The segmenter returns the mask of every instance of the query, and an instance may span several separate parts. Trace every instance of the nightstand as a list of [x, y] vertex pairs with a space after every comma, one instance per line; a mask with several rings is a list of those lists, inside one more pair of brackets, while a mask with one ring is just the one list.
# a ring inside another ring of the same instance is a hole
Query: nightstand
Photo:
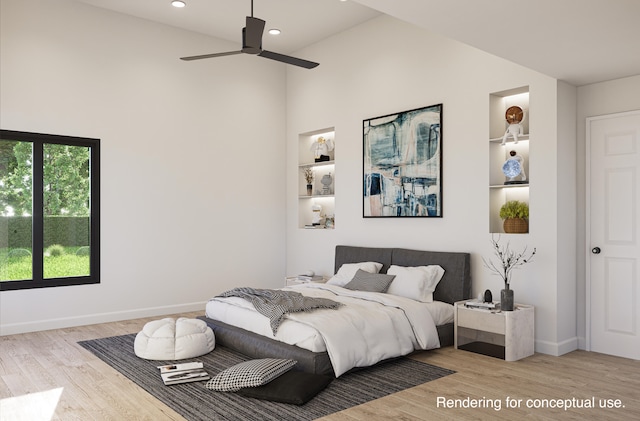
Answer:
[[311, 282], [318, 283], [324, 283], [330, 278], [328, 278], [324, 276], [316, 276], [311, 280], [307, 280], [299, 278], [301, 277], [295, 276], [289, 276], [285, 278], [285, 286], [289, 286], [302, 284]]
[[455, 303], [454, 322], [454, 348], [478, 353], [510, 361], [515, 361], [534, 354], [534, 307], [529, 305], [516, 304], [513, 311], [488, 310], [465, 307], [465, 303], [472, 300], [467, 300]]

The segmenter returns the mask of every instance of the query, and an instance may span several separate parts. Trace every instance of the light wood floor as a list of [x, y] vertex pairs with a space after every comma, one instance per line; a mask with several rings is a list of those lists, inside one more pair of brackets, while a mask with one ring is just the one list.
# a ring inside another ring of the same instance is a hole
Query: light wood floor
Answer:
[[[559, 357], [538, 354], [517, 362], [507, 362], [447, 347], [439, 350], [417, 353], [412, 357], [441, 367], [457, 370], [455, 374], [325, 417], [324, 421], [385, 420], [482, 420], [486, 419], [595, 420], [640, 420], [640, 362], [600, 354], [578, 351]], [[4, 413], [0, 415], [1, 421], [9, 421], [7, 410], [25, 405], [33, 412], [41, 392], [53, 390], [61, 395], [53, 416], [44, 417], [48, 420], [184, 420], [180, 416], [78, 345], [78, 341], [138, 332], [146, 322], [160, 317], [0, 337], [0, 396]], [[527, 407], [566, 401], [581, 406], [594, 403], [596, 408], [576, 409]], [[473, 402], [489, 408], [453, 408], [446, 405], [467, 405]], [[615, 405], [618, 399], [619, 408], [600, 408], [601, 403]], [[199, 313], [187, 313], [179, 316], [194, 317]], [[506, 408], [507, 398], [515, 408]], [[24, 420], [37, 421], [36, 417], [31, 415]], [[20, 401], [34, 396], [30, 403]]]

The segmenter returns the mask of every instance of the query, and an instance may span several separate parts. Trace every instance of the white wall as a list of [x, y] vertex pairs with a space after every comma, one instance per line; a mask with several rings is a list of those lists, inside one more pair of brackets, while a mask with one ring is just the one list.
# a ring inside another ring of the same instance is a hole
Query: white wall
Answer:
[[101, 138], [101, 235], [101, 284], [95, 285], [2, 292], [0, 296], [1, 334], [6, 334], [201, 309], [210, 297], [237, 284], [275, 287], [283, 284], [285, 239], [284, 230], [285, 71], [284, 65], [243, 55], [190, 63], [178, 60], [180, 56], [227, 50], [236, 47], [226, 42], [66, 0], [1, 0], [0, 89], [1, 126], [5, 129]]
[[576, 241], [577, 229], [577, 223], [575, 217], [577, 209], [576, 178], [577, 171], [576, 144], [576, 100], [577, 90], [574, 86], [558, 81], [558, 107], [557, 118], [558, 130], [557, 189], [558, 246], [557, 260], [564, 263], [558, 264], [557, 283], [557, 324], [558, 328], [557, 339], [557, 354], [563, 354], [578, 348], [578, 339], [576, 333], [577, 317], [576, 288], [577, 290], [576, 271], [577, 245]]
[[586, 227], [585, 215], [586, 201], [586, 118], [591, 117], [640, 109], [640, 75], [594, 84], [582, 86], [577, 89], [577, 131], [578, 135], [577, 150], [577, 170], [578, 187], [577, 194], [578, 207], [577, 220], [578, 227], [577, 236], [578, 252], [577, 275], [577, 292], [578, 336], [580, 340], [580, 348], [584, 349], [586, 345], [585, 341], [586, 333], [586, 289], [585, 268], [591, 245], [586, 243], [585, 233]]
[[[575, 314], [558, 314], [564, 289], [559, 287], [560, 277], [575, 271], [575, 259], [560, 260], [559, 247], [574, 240], [570, 233], [558, 229], [560, 208], [569, 205], [560, 196], [575, 190], [575, 175], [559, 187], [558, 178], [566, 176], [558, 162], [558, 154], [567, 147], [558, 145], [558, 117], [567, 113], [567, 108], [558, 100], [562, 86], [554, 79], [384, 15], [305, 49], [303, 55], [321, 63], [308, 78], [289, 72], [287, 78], [287, 271], [291, 275], [310, 268], [321, 274], [332, 274], [334, 247], [339, 244], [385, 247], [394, 246], [426, 250], [472, 252], [473, 295], [490, 288], [496, 297], [504, 285], [483, 267], [481, 257], [491, 257], [489, 226], [489, 144], [489, 93], [528, 85], [530, 90], [530, 196], [531, 206], [530, 235], [504, 236], [514, 248], [537, 247], [536, 261], [517, 271], [512, 285], [517, 301], [536, 305], [536, 350], [553, 354], [566, 352], [565, 342], [575, 343]], [[362, 120], [443, 102], [443, 218], [407, 219], [362, 218]], [[335, 126], [336, 230], [305, 230], [297, 228], [297, 134]], [[572, 322], [574, 331], [563, 328]], [[562, 91], [563, 99], [572, 93]]]

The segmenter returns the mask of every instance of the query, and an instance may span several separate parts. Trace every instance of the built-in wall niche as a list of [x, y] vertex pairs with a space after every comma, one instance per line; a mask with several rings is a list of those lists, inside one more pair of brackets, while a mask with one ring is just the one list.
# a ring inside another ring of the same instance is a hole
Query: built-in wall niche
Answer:
[[333, 229], [335, 225], [335, 188], [336, 184], [335, 163], [335, 128], [327, 128], [310, 132], [299, 134], [298, 150], [298, 228], [317, 229]]
[[[529, 93], [528, 86], [497, 92], [489, 94], [490, 107], [489, 160], [489, 199], [490, 204], [489, 215], [490, 233], [504, 233], [503, 221], [500, 217], [500, 209], [505, 202], [513, 200], [529, 203], [529, 187], [531, 179], [529, 168], [530, 132]], [[507, 120], [506, 111], [514, 106], [523, 110], [524, 115], [519, 128], [511, 127]], [[505, 164], [508, 160], [517, 158], [521, 171], [517, 176], [509, 177], [505, 174]], [[515, 140], [514, 133], [517, 137], [517, 144]]]

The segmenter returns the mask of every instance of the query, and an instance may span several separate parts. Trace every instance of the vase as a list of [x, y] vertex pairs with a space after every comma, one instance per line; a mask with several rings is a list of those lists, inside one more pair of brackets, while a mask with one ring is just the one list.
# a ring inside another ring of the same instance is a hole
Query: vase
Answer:
[[508, 288], [501, 290], [501, 294], [500, 309], [503, 311], [513, 311], [514, 309], [514, 291]]
[[313, 195], [312, 194], [312, 184], [307, 184], [306, 189], [308, 197], [309, 196]]
[[503, 228], [506, 233], [528, 233], [528, 220], [523, 218], [509, 218], [504, 220], [503, 224]]

